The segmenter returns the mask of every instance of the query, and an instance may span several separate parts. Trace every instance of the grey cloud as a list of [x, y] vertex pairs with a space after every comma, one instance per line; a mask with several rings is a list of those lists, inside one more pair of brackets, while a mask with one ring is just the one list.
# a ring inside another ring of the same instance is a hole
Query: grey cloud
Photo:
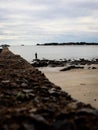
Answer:
[[98, 19], [97, 20], [98, 14], [98, 4], [97, 0], [93, 1], [89, 0], [85, 1], [73, 0], [26, 0], [19, 0], [15, 1], [11, 0], [0, 0], [0, 31], [1, 29], [0, 36], [0, 41], [3, 41], [2, 40], [6, 42], [8, 41], [12, 43], [16, 41], [18, 44], [19, 40], [21, 43], [22, 41], [31, 43], [32, 41], [39, 42], [45, 42], [52, 41], [56, 42], [56, 41], [60, 42], [64, 41], [64, 39], [67, 41], [74, 40], [72, 41], [78, 40], [76, 41], [83, 39], [87, 41], [88, 40], [94, 40], [94, 39], [98, 40], [97, 36], [98, 32], [98, 23], [96, 22]]
[[[87, 16], [94, 12], [95, 9], [96, 13], [98, 12], [98, 4], [96, 3], [86, 3], [88, 2], [80, 3], [82, 2], [76, 3], [70, 4], [70, 3], [66, 5], [66, 1], [65, 4], [64, 4], [60, 6], [59, 5], [56, 7], [52, 6], [52, 8], [51, 6], [49, 11], [50, 17], [54, 18], [52, 17], [57, 17], [61, 18], [62, 17], [75, 18], [83, 16]], [[46, 13], [47, 17], [48, 17], [48, 16]]]

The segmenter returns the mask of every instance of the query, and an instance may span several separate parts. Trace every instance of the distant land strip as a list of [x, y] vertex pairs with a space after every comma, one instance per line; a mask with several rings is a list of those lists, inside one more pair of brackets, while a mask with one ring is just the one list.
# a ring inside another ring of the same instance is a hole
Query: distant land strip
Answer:
[[46, 45], [44, 46], [50, 45], [48, 46], [53, 45], [98, 45], [98, 43], [95, 43], [91, 42], [93, 43], [81, 42], [74, 42], [62, 43], [56, 43], [52, 42], [54, 43], [49, 43], [39, 44], [38, 42], [37, 46], [41, 46]]

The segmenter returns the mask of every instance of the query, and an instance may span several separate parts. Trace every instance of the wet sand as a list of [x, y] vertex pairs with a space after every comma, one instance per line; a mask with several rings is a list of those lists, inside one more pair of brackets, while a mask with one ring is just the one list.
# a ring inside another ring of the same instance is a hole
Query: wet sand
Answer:
[[51, 68], [45, 67], [47, 68], [40, 68], [40, 69], [46, 76], [50, 81], [59, 86], [65, 91], [69, 93], [74, 98], [87, 104], [91, 104], [93, 107], [98, 108], [98, 69], [93, 70], [92, 68], [92, 70], [84, 69], [77, 69], [68, 71], [60, 72], [59, 69], [61, 68], [53, 68], [49, 67]]

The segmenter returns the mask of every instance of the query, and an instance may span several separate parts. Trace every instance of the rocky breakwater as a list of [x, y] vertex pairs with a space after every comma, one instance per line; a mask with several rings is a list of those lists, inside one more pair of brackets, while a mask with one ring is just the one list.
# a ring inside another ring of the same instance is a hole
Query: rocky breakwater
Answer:
[[61, 90], [61, 88], [57, 86], [52, 83], [45, 77], [43, 73], [34, 68], [26, 61], [18, 55], [15, 55], [12, 53], [6, 48], [0, 53], [0, 130], [98, 130], [98, 110], [95, 109], [90, 106], [72, 99], [71, 96], [67, 93]]
[[31, 65], [34, 67], [65, 67], [59, 71], [65, 71], [73, 69], [86, 69], [84, 68], [89, 69], [97, 69], [96, 65], [97, 67], [98, 65], [98, 59], [86, 60], [88, 59], [81, 59], [77, 60], [73, 59], [72, 61], [72, 59], [66, 60], [68, 59], [53, 60], [45, 59], [39, 60], [41, 59], [35, 59], [33, 60]]

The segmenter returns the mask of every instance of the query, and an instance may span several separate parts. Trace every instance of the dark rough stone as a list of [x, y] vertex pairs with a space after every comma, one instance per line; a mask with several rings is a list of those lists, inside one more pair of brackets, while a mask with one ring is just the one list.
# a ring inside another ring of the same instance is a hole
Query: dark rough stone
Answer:
[[72, 122], [68, 121], [64, 121], [60, 120], [56, 122], [53, 127], [54, 127], [55, 130], [75, 130], [75, 128]]
[[[55, 85], [48, 80], [43, 73], [32, 67], [29, 63], [19, 56], [17, 56], [12, 53], [6, 48], [0, 53], [0, 64], [2, 64], [5, 66], [0, 66], [0, 130], [98, 130], [98, 110], [89, 105], [87, 105], [78, 101], [73, 99], [69, 94], [63, 91], [60, 87]], [[81, 62], [85, 62], [82, 58]], [[52, 63], [54, 62], [53, 60]]]
[[84, 69], [84, 67], [78, 66], [69, 66], [60, 70], [61, 71], [65, 71], [73, 69]]

